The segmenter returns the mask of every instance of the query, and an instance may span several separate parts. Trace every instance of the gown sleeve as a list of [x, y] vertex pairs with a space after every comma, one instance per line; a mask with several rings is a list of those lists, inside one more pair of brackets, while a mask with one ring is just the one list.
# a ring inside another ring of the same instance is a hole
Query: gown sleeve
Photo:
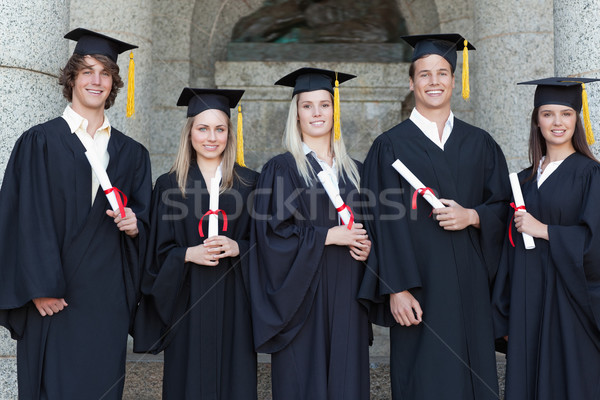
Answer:
[[58, 242], [49, 194], [51, 190], [46, 162], [47, 156], [46, 136], [41, 126], [25, 132], [16, 143], [8, 163], [0, 192], [0, 253], [3, 259], [0, 268], [0, 322], [11, 331], [12, 338], [22, 337], [24, 326], [24, 317], [19, 319], [19, 309], [34, 298], [43, 297], [53, 297], [60, 298], [64, 296], [66, 285], [62, 267], [60, 246]]
[[274, 159], [264, 166], [258, 182], [254, 206], [254, 217], [251, 228], [250, 289], [255, 348], [259, 352], [273, 353], [283, 348], [295, 337], [309, 314], [319, 281], [317, 277], [325, 244], [328, 228], [314, 226], [311, 221], [308, 206], [302, 202], [301, 191], [305, 186], [294, 167], [284, 161]]
[[579, 177], [577, 184], [581, 185], [581, 191], [583, 195], [580, 206], [579, 223], [571, 226], [555, 225], [548, 225], [549, 246], [553, 264], [564, 283], [572, 298], [579, 306], [583, 314], [600, 330], [600, 193], [600, 165], [595, 164]]
[[186, 303], [185, 296], [180, 295], [183, 287], [185, 275], [188, 267], [184, 260], [187, 247], [177, 245], [172, 219], [163, 217], [173, 214], [163, 198], [167, 188], [159, 177], [152, 193], [151, 210], [151, 229], [149, 235], [148, 248], [141, 288], [142, 298], [137, 311], [134, 326], [134, 352], [141, 352], [149, 351], [155, 353], [162, 351], [166, 345], [165, 334], [175, 312], [177, 305]]
[[389, 294], [402, 292], [409, 289], [421, 287], [421, 277], [414, 253], [406, 215], [407, 211], [404, 207], [403, 195], [410, 195], [410, 188], [404, 186], [400, 176], [391, 166], [395, 159], [389, 139], [385, 136], [380, 136], [373, 144], [364, 162], [361, 180], [364, 199], [362, 212], [364, 221], [372, 246], [364, 276], [359, 293], [359, 300], [368, 308], [370, 320], [378, 325], [391, 326], [396, 323], [389, 310]]
[[502, 151], [498, 145], [490, 138], [487, 144], [489, 155], [486, 159], [483, 187], [482, 203], [475, 207], [480, 219], [479, 239], [484, 261], [488, 270], [488, 275], [490, 284], [494, 281], [502, 249], [501, 245], [506, 231], [506, 220], [508, 212], [511, 192], [506, 161]]

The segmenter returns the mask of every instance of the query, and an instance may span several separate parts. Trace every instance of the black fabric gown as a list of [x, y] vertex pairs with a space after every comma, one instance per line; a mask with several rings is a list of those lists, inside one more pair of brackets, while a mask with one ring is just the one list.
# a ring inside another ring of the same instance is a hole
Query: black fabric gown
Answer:
[[[132, 313], [138, 303], [141, 274], [140, 258], [145, 251], [151, 190], [151, 177], [148, 153], [144, 147], [113, 128], [108, 146], [110, 157], [107, 172], [112, 184], [124, 192], [138, 220], [139, 234], [134, 240], [119, 231], [113, 220], [104, 213], [110, 206], [100, 187], [91, 206], [91, 168], [84, 154], [85, 148], [76, 135], [71, 133], [65, 119], [58, 118], [26, 131], [16, 143], [6, 170], [0, 197], [0, 322], [11, 331], [12, 337], [18, 340], [17, 351], [19, 397], [23, 399], [120, 399], [123, 390], [127, 336]], [[41, 317], [31, 300], [40, 297], [64, 298], [68, 305], [64, 310], [52, 316]]]
[[574, 153], [564, 160], [538, 189], [535, 177], [527, 181], [532, 169], [523, 170], [519, 175], [526, 208], [531, 215], [548, 226], [549, 241], [534, 238], [536, 249], [525, 250], [521, 234], [512, 226], [514, 249], [507, 241], [494, 292], [495, 324], [497, 337], [509, 336], [507, 358], [506, 399], [600, 399], [600, 164], [578, 153]]
[[184, 262], [187, 248], [203, 243], [208, 233], [208, 216], [203, 219], [204, 238], [200, 238], [198, 226], [200, 220], [209, 207], [209, 192], [196, 162], [189, 168], [186, 198], [182, 197], [174, 174], [165, 174], [158, 178], [153, 193], [151, 220], [150, 250], [142, 286], [143, 298], [136, 316], [134, 338], [134, 352], [150, 351], [156, 353], [164, 350], [163, 399], [190, 399], [251, 400], [257, 398], [256, 355], [253, 346], [249, 303], [247, 289], [247, 259], [249, 241], [251, 194], [259, 174], [236, 164], [235, 170], [243, 182], [235, 178], [233, 188], [219, 195], [219, 207], [227, 216], [227, 231], [223, 231], [223, 216], [219, 213], [219, 235], [227, 236], [238, 243], [240, 256], [220, 259], [218, 266], [203, 266]]
[[[407, 120], [379, 136], [374, 142], [366, 158], [361, 182], [372, 205], [364, 210], [367, 229], [374, 246], [368, 261], [368, 266], [359, 296], [370, 308], [371, 322], [390, 327], [392, 392], [394, 399], [497, 399], [498, 394], [489, 286], [496, 272], [503, 236], [510, 192], [506, 163], [501, 150], [488, 133], [456, 118], [453, 129], [443, 151], [437, 146], [411, 121]], [[417, 210], [411, 210], [413, 190], [391, 165], [398, 158], [440, 198], [452, 199], [464, 207], [478, 211], [481, 229], [469, 227], [460, 231], [445, 231], [430, 215], [432, 208], [420, 195], [417, 199]], [[417, 326], [404, 327], [395, 323], [389, 309], [389, 294], [410, 290], [423, 309], [423, 322]]]
[[[370, 327], [365, 309], [356, 299], [365, 266], [351, 257], [346, 246], [324, 246], [328, 229], [339, 224], [337, 214], [320, 182], [308, 188], [298, 172], [292, 154], [286, 153], [275, 157], [265, 164], [259, 178], [251, 236], [250, 282], [255, 346], [258, 352], [272, 353], [272, 386], [274, 399], [301, 400], [369, 399], [369, 356], [368, 352]], [[346, 178], [345, 184], [340, 178], [340, 193], [347, 204], [355, 211], [359, 194]], [[317, 173], [322, 170], [317, 161], [309, 154], [309, 161]]]

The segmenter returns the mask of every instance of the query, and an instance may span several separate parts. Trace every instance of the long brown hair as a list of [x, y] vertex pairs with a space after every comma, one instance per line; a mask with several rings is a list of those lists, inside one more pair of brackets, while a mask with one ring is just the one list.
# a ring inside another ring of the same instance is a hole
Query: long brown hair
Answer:
[[[175, 173], [179, 188], [184, 198], [185, 196], [185, 189], [187, 182], [188, 172], [191, 165], [196, 162], [196, 153], [191, 143], [191, 132], [195, 117], [188, 118], [181, 132], [178, 152], [174, 163], [169, 173]], [[234, 169], [236, 154], [236, 137], [234, 133], [231, 120], [227, 117], [228, 132], [227, 143], [222, 155], [222, 178], [219, 191], [220, 193], [227, 189], [232, 188], [234, 178], [237, 174]]]
[[[530, 128], [529, 147], [529, 159], [532, 165], [532, 171], [527, 180], [533, 179], [536, 175], [539, 164], [543, 156], [545, 156], [547, 151], [546, 142], [539, 127], [539, 111], [540, 107], [536, 107], [532, 112]], [[598, 162], [587, 144], [585, 132], [580, 116], [580, 112], [576, 111], [576, 123], [574, 133], [571, 140], [574, 148], [577, 152], [597, 162]]]
[[[64, 68], [60, 70], [59, 80], [59, 84], [63, 86], [63, 96], [70, 102], [72, 102], [72, 94], [76, 79], [80, 71], [90, 66], [85, 59], [86, 56], [77, 54], [73, 54], [68, 61]], [[119, 66], [109, 58], [103, 55], [90, 55], [90, 57], [94, 58], [103, 65], [107, 72], [111, 74], [112, 80], [112, 84], [111, 91], [105, 103], [104, 109], [109, 109], [114, 103], [120, 88], [124, 87], [124, 84], [119, 74]]]

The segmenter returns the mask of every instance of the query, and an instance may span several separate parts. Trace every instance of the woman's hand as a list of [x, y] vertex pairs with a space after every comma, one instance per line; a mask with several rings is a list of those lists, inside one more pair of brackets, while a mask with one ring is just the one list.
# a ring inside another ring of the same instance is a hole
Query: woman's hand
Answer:
[[418, 301], [414, 297], [408, 290], [402, 292], [390, 294], [390, 310], [396, 322], [403, 326], [419, 325], [422, 320], [423, 312]]
[[514, 219], [515, 226], [518, 232], [528, 234], [533, 237], [542, 239], [549, 240], [548, 231], [548, 226], [539, 221], [526, 211], [519, 210], [515, 212]]
[[351, 230], [345, 225], [336, 226], [329, 229], [326, 238], [325, 245], [331, 245], [348, 246], [350, 249], [350, 253], [353, 258], [359, 261], [363, 261], [367, 259], [371, 247], [371, 243], [368, 239], [368, 236], [366, 231], [361, 223], [353, 223]]
[[65, 298], [52, 298], [44, 297], [42, 298], [36, 298], [32, 300], [38, 311], [42, 317], [51, 316], [63, 310], [68, 305], [64, 299]]
[[203, 244], [207, 249], [209, 253], [214, 255], [217, 260], [223, 258], [230, 257], [234, 257], [239, 255], [239, 247], [237, 242], [225, 236], [218, 235], [220, 236], [214, 236], [206, 239]]

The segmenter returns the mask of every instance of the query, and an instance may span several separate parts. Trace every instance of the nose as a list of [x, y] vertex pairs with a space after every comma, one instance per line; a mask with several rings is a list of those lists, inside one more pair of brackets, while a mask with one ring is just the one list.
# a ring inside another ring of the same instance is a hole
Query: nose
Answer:
[[209, 131], [208, 138], [209, 141], [216, 141], [216, 133], [214, 129], [210, 129]]
[[101, 80], [100, 73], [96, 72], [92, 74], [92, 83], [95, 85], [99, 85]]

